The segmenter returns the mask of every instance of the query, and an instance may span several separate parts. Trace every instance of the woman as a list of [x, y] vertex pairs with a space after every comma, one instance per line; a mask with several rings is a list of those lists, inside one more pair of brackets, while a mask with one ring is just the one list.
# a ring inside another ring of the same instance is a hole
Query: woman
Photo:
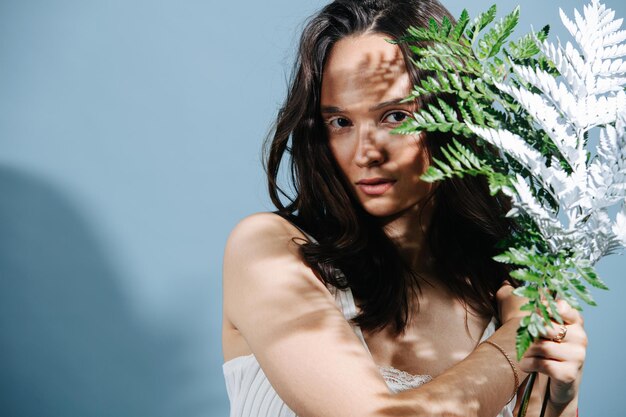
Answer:
[[[226, 246], [224, 262], [224, 371], [231, 404], [231, 416], [511, 416], [517, 403], [515, 396], [529, 372], [541, 372], [530, 413], [537, 413], [548, 375], [552, 378], [546, 416], [574, 416], [587, 340], [579, 313], [562, 303], [559, 307], [566, 326], [554, 326], [518, 363], [515, 359], [515, 333], [520, 317], [520, 300], [511, 295], [507, 269], [490, 258], [500, 251], [493, 246], [516, 229], [503, 215], [508, 209], [506, 199], [490, 197], [485, 182], [474, 178], [431, 185], [418, 179], [449, 137], [434, 135], [399, 136], [389, 133], [416, 109], [428, 102], [398, 103], [421, 76], [409, 63], [410, 52], [405, 45], [393, 45], [385, 39], [398, 39], [409, 25], [427, 25], [429, 18], [453, 17], [435, 0], [340, 0], [327, 6], [311, 19], [302, 34], [296, 68], [285, 104], [280, 111], [268, 154], [269, 190], [279, 215], [265, 212], [245, 218], [233, 231]], [[281, 201], [277, 179], [284, 152], [290, 151], [294, 198], [285, 206]]]

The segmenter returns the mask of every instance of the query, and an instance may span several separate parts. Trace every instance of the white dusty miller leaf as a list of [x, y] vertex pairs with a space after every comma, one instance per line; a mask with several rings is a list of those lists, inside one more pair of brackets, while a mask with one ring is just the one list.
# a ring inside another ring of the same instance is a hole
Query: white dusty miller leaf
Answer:
[[[479, 127], [466, 123], [473, 132], [519, 162], [530, 172], [532, 177], [524, 178], [518, 174], [513, 181], [515, 188], [514, 206], [509, 215], [523, 211], [531, 216], [552, 248], [572, 250], [592, 263], [609, 253], [614, 253], [619, 242], [624, 243], [625, 226], [624, 211], [612, 222], [607, 211], [609, 207], [626, 199], [626, 61], [626, 31], [621, 29], [623, 19], [615, 19], [615, 13], [597, 0], [592, 0], [580, 13], [576, 9], [572, 20], [560, 9], [562, 22], [574, 39], [563, 44], [559, 39], [556, 44], [534, 38], [541, 52], [559, 72], [559, 78], [540, 68], [511, 64], [517, 84], [508, 79], [495, 84], [498, 89], [512, 98], [531, 116], [536, 128], [546, 133], [569, 167], [567, 171], [552, 157], [549, 161], [523, 138], [507, 130]], [[556, 212], [533, 194], [530, 183], [538, 184], [559, 204]], [[592, 129], [599, 129], [600, 139], [596, 151], [588, 148], [587, 136]]]
[[[526, 110], [550, 137], [571, 166], [572, 166], [584, 156], [581, 151], [577, 148], [577, 140], [576, 133], [562, 116], [555, 106], [547, 100], [545, 96], [532, 92], [524, 88], [519, 88], [499, 83], [495, 85], [502, 91], [514, 97]], [[575, 104], [575, 100], [571, 100], [572, 107]], [[546, 75], [553, 79], [551, 75]]]
[[616, 237], [622, 245], [626, 247], [626, 201], [621, 210], [617, 215], [616, 220], [613, 226], [612, 230]]
[[514, 205], [521, 208], [525, 212], [531, 216], [539, 228], [545, 239], [554, 250], [558, 249], [561, 237], [561, 233], [564, 228], [554, 213], [540, 204], [533, 194], [524, 177], [518, 174], [513, 182], [516, 193], [513, 199]]
[[528, 169], [538, 181], [542, 183], [544, 187], [562, 207], [572, 206], [584, 200], [584, 178], [585, 172], [568, 175], [556, 161], [551, 161], [549, 168], [545, 159], [540, 153], [525, 142], [523, 138], [507, 130], [484, 128], [476, 126], [466, 122], [467, 126], [477, 135], [514, 158]]
[[595, 202], [595, 207], [605, 207], [621, 202], [626, 196], [626, 134], [623, 123], [621, 120], [614, 126], [608, 125], [600, 129], [600, 137], [596, 157], [589, 166], [588, 189]]

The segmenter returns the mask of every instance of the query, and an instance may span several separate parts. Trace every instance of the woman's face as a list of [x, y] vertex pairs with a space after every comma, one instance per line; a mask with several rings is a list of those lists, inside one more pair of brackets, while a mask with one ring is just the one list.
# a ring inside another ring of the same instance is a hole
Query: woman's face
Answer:
[[421, 136], [394, 135], [389, 132], [401, 124], [415, 109], [415, 103], [397, 103], [409, 94], [411, 87], [410, 79], [399, 47], [385, 41], [389, 36], [373, 33], [343, 38], [334, 45], [324, 67], [321, 92], [321, 113], [326, 126], [331, 150], [339, 166], [347, 178], [366, 211], [375, 216], [383, 217], [398, 215], [416, 208], [419, 201], [430, 191], [432, 184], [420, 181], [419, 177], [428, 167], [429, 157]]

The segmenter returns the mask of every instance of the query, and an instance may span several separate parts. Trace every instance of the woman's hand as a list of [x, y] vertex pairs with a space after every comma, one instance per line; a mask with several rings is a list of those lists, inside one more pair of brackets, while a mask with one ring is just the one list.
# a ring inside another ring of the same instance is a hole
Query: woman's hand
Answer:
[[496, 298], [498, 305], [500, 322], [503, 324], [512, 319], [520, 319], [530, 313], [523, 311], [519, 309], [528, 302], [527, 298], [515, 295], [511, 292], [515, 289], [509, 282], [505, 280], [500, 288], [496, 293]]
[[548, 329], [548, 333], [531, 345], [520, 362], [520, 368], [526, 372], [538, 372], [550, 376], [550, 401], [555, 405], [564, 406], [573, 400], [577, 395], [588, 342], [587, 336], [583, 326], [583, 319], [580, 313], [563, 300], [557, 300], [557, 309], [564, 322], [563, 326], [553, 321], [553, 327]]

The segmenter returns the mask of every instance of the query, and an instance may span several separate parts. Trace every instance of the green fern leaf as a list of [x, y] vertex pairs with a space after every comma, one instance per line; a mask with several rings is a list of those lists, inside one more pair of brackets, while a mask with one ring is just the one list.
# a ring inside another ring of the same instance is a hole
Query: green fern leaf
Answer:
[[608, 286], [598, 277], [593, 267], [589, 266], [582, 267], [577, 265], [576, 268], [577, 272], [590, 284], [595, 287], [600, 289], [609, 290]]
[[591, 294], [581, 281], [575, 278], [569, 278], [567, 281], [576, 294], [584, 301], [589, 305], [596, 306], [597, 304], [593, 299]]
[[533, 341], [532, 337], [528, 331], [527, 326], [521, 326], [517, 329], [516, 340], [516, 344], [517, 360], [520, 361], [525, 353], [528, 349]]
[[537, 287], [533, 286], [523, 286], [514, 289], [513, 294], [523, 297], [526, 297], [532, 299], [539, 298], [539, 293]]
[[480, 59], [487, 59], [493, 57], [498, 53], [505, 42], [519, 22], [520, 8], [518, 5], [513, 11], [498, 22], [487, 32], [483, 38], [479, 40], [478, 45], [477, 57]]
[[418, 132], [417, 123], [414, 119], [408, 119], [399, 126], [391, 130], [392, 135], [393, 134], [401, 134], [405, 135], [414, 134]]
[[473, 96], [470, 96], [466, 101], [472, 116], [472, 118], [476, 123], [478, 125], [485, 125], [485, 119], [484, 115], [483, 108]]
[[442, 148], [441, 147], [441, 151], [445, 157], [448, 161], [448, 162], [455, 171], [459, 172], [463, 170], [463, 168], [460, 162], [451, 155], [449, 151], [446, 147]]
[[445, 114], [436, 106], [432, 104], [429, 104], [428, 107], [429, 111], [434, 117], [437, 122], [441, 124], [446, 124], [447, 122]]
[[419, 114], [421, 115], [426, 123], [424, 124], [436, 124], [436, 120], [433, 116], [432, 114], [425, 110], [421, 110]]
[[521, 268], [523, 269], [518, 269], [510, 272], [510, 276], [519, 280], [524, 281], [530, 282], [538, 284], [542, 284], [544, 280], [543, 279], [542, 275], [532, 270], [525, 268]]
[[482, 168], [481, 163], [477, 156], [471, 151], [467, 148], [462, 145], [455, 139], [453, 139], [452, 146], [449, 146], [448, 149], [451, 154], [468, 169], [473, 170], [481, 170]]
[[435, 19], [431, 17], [429, 20], [429, 30], [430, 34], [437, 38], [439, 35], [439, 28], [438, 24]]
[[451, 86], [456, 90], [459, 91], [463, 90], [463, 86], [462, 81], [460, 77], [457, 73], [450, 73], [448, 75], [450, 82]]
[[[509, 47], [510, 51], [509, 54], [512, 59], [516, 62], [522, 63], [523, 60], [526, 60], [534, 56], [539, 53], [539, 49], [532, 33], [531, 33], [524, 36], [518, 40], [509, 42]], [[550, 29], [550, 25], [546, 25], [535, 35], [540, 41], [544, 41], [547, 37]]]
[[447, 70], [438, 57], [428, 56], [429, 57], [424, 57], [419, 60], [414, 60], [416, 59], [411, 58], [411, 62], [419, 69], [430, 71], [442, 71], [442, 72]]
[[470, 40], [472, 44], [475, 42], [479, 32], [481, 31], [490, 23], [495, 19], [497, 9], [495, 4], [490, 7], [488, 11], [483, 13], [479, 14], [469, 26], [466, 32], [466, 37]]
[[442, 22], [439, 32], [439, 36], [442, 38], [447, 38], [449, 35], [452, 28], [452, 24], [448, 17], [443, 15]]
[[432, 183], [433, 182], [439, 181], [445, 178], [445, 177], [442, 171], [433, 166], [430, 166], [420, 177], [420, 179], [426, 182]]
[[464, 9], [461, 14], [458, 20], [456, 25], [450, 34], [450, 38], [455, 41], [459, 41], [461, 38], [470, 20], [468, 10]]
[[453, 169], [447, 165], [447, 164], [440, 160], [436, 158], [433, 158], [433, 160], [434, 164], [438, 166], [443, 172], [446, 177], [450, 177], [453, 172]]
[[551, 296], [547, 296], [546, 298], [548, 302], [548, 306], [550, 309], [551, 317], [555, 319], [558, 323], [563, 324], [563, 320], [558, 311], [558, 307], [553, 297]]
[[455, 110], [450, 105], [440, 98], [438, 98], [437, 101], [441, 110], [444, 112], [448, 121], [458, 121], [457, 114]]
[[541, 313], [545, 323], [549, 323], [551, 322], [551, 318], [548, 311], [546, 306], [542, 303], [538, 302], [537, 305], [538, 308]]

